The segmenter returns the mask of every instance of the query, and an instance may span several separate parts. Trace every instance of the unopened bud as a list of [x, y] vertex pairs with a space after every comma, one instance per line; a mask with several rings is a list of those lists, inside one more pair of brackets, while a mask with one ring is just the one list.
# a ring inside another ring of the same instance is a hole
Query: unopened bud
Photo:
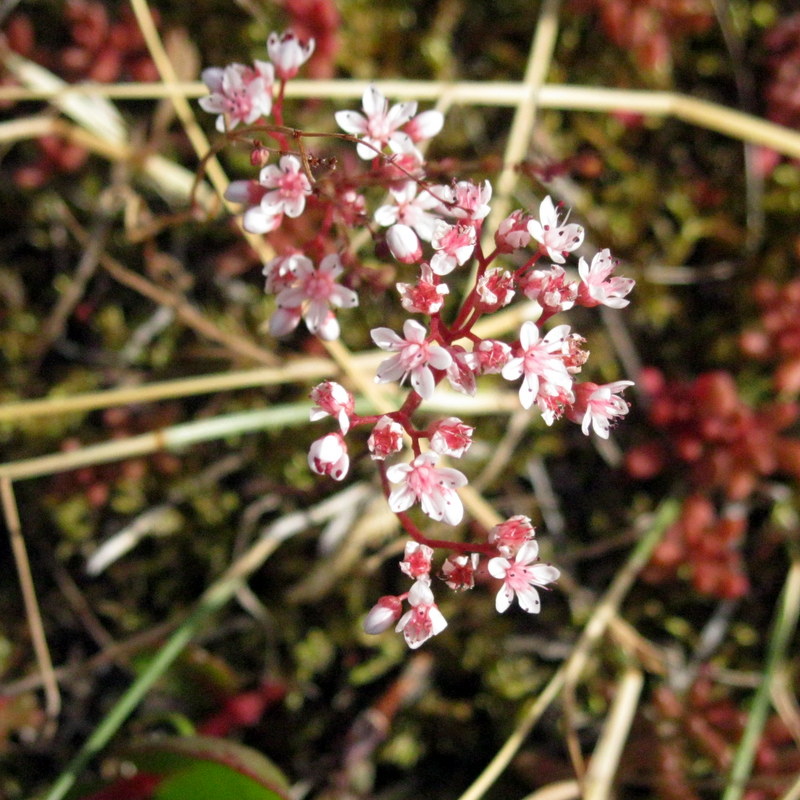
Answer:
[[382, 596], [368, 613], [363, 624], [363, 628], [366, 633], [372, 635], [378, 634], [392, 627], [397, 621], [401, 615], [402, 611], [402, 602], [395, 596]]
[[400, 262], [409, 264], [417, 262], [422, 256], [422, 249], [418, 238], [415, 232], [408, 226], [401, 224], [396, 224], [387, 230], [386, 241], [393, 256]]

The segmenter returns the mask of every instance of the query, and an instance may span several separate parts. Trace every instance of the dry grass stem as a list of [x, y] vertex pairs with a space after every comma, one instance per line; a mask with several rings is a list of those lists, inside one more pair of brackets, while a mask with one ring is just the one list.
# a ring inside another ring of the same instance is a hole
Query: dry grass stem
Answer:
[[[661, 117], [672, 116], [686, 123], [717, 132], [745, 142], [766, 146], [784, 155], [796, 158], [800, 157], [800, 133], [751, 115], [717, 104], [673, 92], [606, 88], [550, 84], [541, 87], [537, 98], [538, 108], [595, 112], [623, 111]], [[504, 82], [459, 82], [397, 81], [372, 81], [385, 96], [434, 102], [446, 94], [452, 104], [517, 107], [528, 96], [529, 88], [520, 83]], [[180, 95], [189, 98], [200, 98], [209, 92], [201, 82], [177, 82], [173, 84], [146, 84], [70, 85], [60, 89], [49, 88], [26, 90], [15, 87], [0, 87], [0, 100], [51, 100], [56, 97], [87, 94], [118, 99], [156, 99]], [[311, 81], [295, 79], [287, 87], [286, 96], [294, 98], [325, 97], [335, 101], [359, 99], [370, 82], [354, 80]]]
[[635, 716], [644, 683], [644, 673], [639, 669], [631, 665], [625, 671], [616, 689], [612, 706], [599, 740], [593, 752], [583, 783], [583, 800], [606, 800], [612, 796], [612, 786], [622, 752]]
[[12, 482], [7, 476], [0, 475], [0, 497], [2, 501], [3, 513], [8, 531], [33, 646], [40, 673], [45, 696], [45, 710], [49, 723], [48, 727], [54, 723], [61, 711], [61, 697], [59, 688], [55, 677], [45, 632], [22, 531], [20, 519]]
[[527, 95], [517, 103], [503, 157], [503, 167], [496, 181], [491, 211], [484, 227], [484, 251], [488, 252], [493, 245], [492, 234], [511, 210], [511, 196], [518, 179], [515, 166], [527, 157], [536, 120], [539, 95], [550, 68], [557, 39], [560, 0], [545, 0], [541, 7], [528, 61], [522, 83]]
[[547, 785], [526, 796], [523, 800], [579, 800], [581, 797], [581, 789], [579, 783], [574, 780], [566, 780]]

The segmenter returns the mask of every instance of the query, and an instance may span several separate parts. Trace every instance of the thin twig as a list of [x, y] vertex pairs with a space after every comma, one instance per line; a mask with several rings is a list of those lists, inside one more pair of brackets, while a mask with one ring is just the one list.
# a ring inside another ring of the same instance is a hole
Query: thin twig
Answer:
[[88, 284], [96, 269], [111, 232], [112, 216], [113, 210], [118, 201], [108, 193], [103, 193], [98, 206], [98, 217], [91, 230], [87, 234], [87, 240], [74, 274], [70, 283], [59, 297], [58, 302], [41, 328], [32, 357], [31, 374], [37, 374], [39, 370], [39, 363], [54, 342], [61, 334], [70, 315], [82, 298]]
[[[133, 635], [122, 641], [112, 643], [82, 663], [65, 665], [55, 668], [53, 674], [58, 682], [63, 683], [76, 677], [85, 675], [96, 669], [104, 667], [110, 663], [124, 660], [127, 656], [149, 647], [161, 640], [176, 627], [176, 622], [168, 621], [142, 632]], [[37, 673], [0, 685], [0, 694], [13, 697], [41, 688], [43, 684], [41, 673]]]
[[57, 717], [61, 708], [60, 692], [54, 673], [36, 593], [21, 527], [18, 509], [11, 480], [5, 476], [0, 476], [0, 490], [4, 517], [9, 534], [11, 547], [15, 562], [33, 646], [42, 679], [45, 696], [45, 710], [48, 718], [52, 723]]
[[614, 700], [601, 736], [593, 752], [583, 784], [583, 800], [606, 800], [611, 796], [613, 780], [619, 765], [619, 761], [633, 721], [644, 682], [644, 673], [638, 668], [630, 664], [625, 671], [615, 691]]
[[[747, 56], [741, 37], [735, 29], [734, 19], [728, 0], [711, 0], [729, 57], [730, 67], [734, 76], [740, 109], [753, 114], [757, 109], [755, 80], [749, 65], [750, 61]], [[746, 250], [752, 255], [763, 241], [765, 225], [764, 190], [764, 177], [757, 167], [757, 148], [751, 143], [744, 146], [744, 162], [747, 224]]]
[[[244, 337], [221, 329], [188, 302], [184, 296], [158, 286], [139, 274], [125, 267], [118, 261], [106, 253], [101, 253], [100, 258], [100, 265], [119, 282], [161, 305], [174, 309], [176, 315], [182, 322], [210, 340], [218, 342], [241, 357], [263, 364], [275, 365], [277, 360], [274, 354], [265, 348], [260, 347]], [[87, 245], [89, 241], [88, 234], [64, 208], [65, 220], [70, 231], [81, 244]]]

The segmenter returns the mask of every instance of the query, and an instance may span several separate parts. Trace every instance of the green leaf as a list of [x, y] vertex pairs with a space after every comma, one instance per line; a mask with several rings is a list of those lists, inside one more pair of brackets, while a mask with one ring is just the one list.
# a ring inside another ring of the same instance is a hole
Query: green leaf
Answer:
[[217, 763], [200, 761], [185, 769], [177, 772], [164, 780], [158, 787], [152, 800], [222, 800], [234, 799], [239, 800], [285, 800], [287, 795], [278, 793], [249, 777], [242, 774], [227, 766]]
[[[160, 737], [135, 744], [124, 754], [140, 771], [167, 776], [155, 796], [159, 800], [170, 800], [189, 796], [195, 800], [226, 800], [230, 797], [245, 800], [289, 800], [289, 783], [283, 773], [262, 754], [236, 742], [210, 737]], [[180, 786], [187, 794], [172, 794], [174, 784]], [[189, 789], [185, 781], [193, 786], [196, 779], [199, 788]], [[202, 774], [202, 778], [193, 777]]]

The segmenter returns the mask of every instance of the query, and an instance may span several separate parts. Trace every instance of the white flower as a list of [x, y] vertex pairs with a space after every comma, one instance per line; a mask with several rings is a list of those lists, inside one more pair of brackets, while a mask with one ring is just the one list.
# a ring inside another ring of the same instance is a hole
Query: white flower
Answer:
[[460, 181], [449, 187], [442, 187], [437, 191], [445, 205], [445, 210], [448, 215], [467, 221], [476, 222], [485, 218], [490, 212], [489, 201], [492, 195], [492, 187], [487, 179], [482, 185], [477, 185], [469, 181]]
[[619, 395], [626, 387], [634, 385], [633, 381], [623, 380], [603, 385], [599, 385], [589, 382], [576, 384], [574, 388], [575, 401], [567, 416], [573, 421], [581, 423], [583, 434], [588, 435], [591, 428], [601, 438], [608, 439], [611, 421], [628, 413], [630, 405]]
[[413, 541], [406, 542], [403, 561], [399, 562], [400, 570], [409, 577], [415, 580], [424, 580], [430, 584], [430, 578], [431, 560], [434, 552], [432, 548], [426, 545]]
[[434, 520], [446, 522], [451, 525], [457, 525], [463, 517], [463, 505], [455, 489], [468, 483], [465, 475], [456, 469], [436, 467], [440, 456], [433, 452], [426, 452], [416, 457], [411, 464], [399, 464], [389, 467], [386, 472], [388, 480], [400, 485], [391, 492], [388, 502], [391, 510], [397, 513], [407, 510], [416, 502], [420, 502], [422, 511]]
[[611, 276], [617, 262], [612, 258], [609, 249], [604, 249], [594, 256], [590, 266], [583, 257], [579, 259], [578, 269], [581, 280], [578, 291], [578, 302], [585, 306], [605, 305], [612, 308], [619, 309], [628, 305], [629, 301], [623, 298], [633, 289], [635, 283], [633, 279], [617, 276]]
[[457, 266], [463, 265], [471, 256], [476, 244], [476, 229], [471, 225], [451, 225], [441, 220], [436, 220], [434, 224], [433, 235], [431, 242], [435, 252], [430, 262], [430, 266], [434, 273], [441, 276], [447, 275]]
[[381, 206], [375, 211], [374, 218], [379, 225], [387, 227], [400, 223], [413, 229], [419, 238], [425, 241], [430, 241], [433, 235], [434, 224], [439, 217], [429, 212], [440, 205], [439, 199], [429, 191], [423, 191], [418, 194], [418, 187], [415, 181], [407, 181], [400, 189], [395, 188], [389, 189], [395, 203]]
[[277, 295], [278, 310], [302, 309], [301, 313], [309, 330], [322, 339], [328, 341], [338, 338], [340, 331], [339, 325], [330, 307], [342, 307], [351, 308], [358, 305], [358, 296], [354, 291], [338, 284], [335, 279], [344, 271], [339, 256], [335, 254], [330, 254], [324, 257], [316, 270], [308, 257], [297, 256], [293, 265], [294, 281]]
[[412, 608], [401, 617], [396, 626], [396, 632], [402, 631], [407, 644], [412, 649], [416, 649], [431, 637], [439, 633], [446, 628], [447, 623], [434, 601], [434, 597], [429, 584], [422, 580], [418, 580], [412, 587], [408, 595], [408, 600]]
[[441, 576], [453, 591], [464, 591], [474, 588], [474, 574], [479, 562], [479, 556], [476, 552], [471, 554], [450, 555], [442, 565]]
[[452, 360], [449, 352], [445, 349], [428, 342], [426, 329], [414, 320], [407, 320], [403, 327], [404, 339], [388, 328], [376, 328], [371, 331], [371, 338], [380, 349], [398, 353], [379, 365], [375, 382], [403, 381], [409, 375], [412, 387], [424, 400], [431, 397], [435, 387], [435, 381], [431, 368], [443, 370], [450, 366]]
[[488, 564], [488, 571], [494, 577], [504, 582], [496, 597], [496, 608], [499, 613], [505, 612], [511, 604], [515, 595], [521, 608], [529, 613], [538, 613], [540, 609], [540, 597], [535, 587], [543, 587], [559, 578], [560, 573], [558, 569], [550, 565], [538, 563], [538, 543], [534, 540], [529, 540], [520, 547], [513, 562], [503, 557], [492, 558]]
[[250, 125], [263, 116], [269, 116], [272, 108], [272, 88], [273, 78], [272, 65], [262, 62], [256, 62], [256, 69], [240, 64], [231, 64], [224, 68], [212, 67], [203, 70], [201, 77], [211, 93], [198, 101], [202, 109], [210, 113], [218, 114], [215, 125], [219, 132], [235, 128], [239, 123]]
[[449, 417], [438, 422], [430, 438], [430, 446], [433, 451], [440, 454], [460, 458], [472, 444], [472, 436], [474, 428], [465, 424], [456, 417]]
[[569, 355], [567, 338], [569, 333], [569, 326], [561, 325], [554, 328], [546, 334], [544, 338], [540, 338], [538, 329], [533, 322], [528, 321], [523, 324], [520, 331], [520, 356], [510, 359], [502, 369], [502, 376], [508, 380], [514, 380], [522, 376], [523, 380], [519, 390], [520, 402], [524, 409], [530, 408], [539, 397], [570, 395], [573, 381], [564, 359]]
[[531, 219], [528, 224], [528, 230], [531, 236], [544, 247], [550, 258], [555, 262], [560, 264], [565, 262], [565, 254], [576, 250], [582, 243], [584, 236], [584, 229], [579, 225], [573, 223], [567, 224], [568, 214], [563, 222], [559, 222], [559, 216], [551, 199], [548, 195], [540, 204], [539, 214], [540, 220]]
[[268, 38], [267, 45], [268, 54], [275, 67], [276, 76], [282, 80], [288, 80], [294, 77], [300, 68], [312, 55], [315, 47], [315, 40], [312, 38], [305, 42], [300, 41], [290, 30], [280, 35], [276, 32], [271, 33]]
[[439, 311], [443, 306], [444, 298], [449, 292], [449, 287], [444, 283], [437, 283], [432, 270], [428, 264], [423, 263], [420, 267], [420, 277], [417, 284], [398, 283], [397, 288], [400, 295], [403, 308], [412, 313], [419, 313], [431, 315]]
[[398, 422], [387, 416], [382, 416], [377, 422], [368, 439], [368, 448], [373, 460], [385, 460], [389, 455], [399, 452], [403, 446], [403, 428]]
[[338, 125], [348, 134], [360, 136], [362, 140], [357, 146], [357, 153], [361, 159], [370, 160], [378, 156], [387, 145], [395, 152], [401, 152], [414, 145], [410, 136], [400, 130], [416, 113], [417, 103], [413, 101], [394, 105], [390, 108], [387, 100], [374, 85], [370, 85], [365, 91], [362, 98], [362, 106], [364, 114], [349, 110], [336, 112], [335, 118]]
[[261, 200], [261, 209], [266, 215], [271, 216], [284, 213], [291, 218], [298, 217], [304, 210], [307, 196], [311, 194], [311, 186], [307, 176], [301, 170], [301, 161], [293, 155], [286, 155], [280, 158], [279, 165], [268, 165], [261, 170], [259, 178], [259, 183], [268, 190]]
[[310, 412], [310, 421], [315, 421], [329, 415], [337, 418], [342, 433], [346, 434], [350, 426], [350, 415], [354, 410], [354, 396], [337, 382], [325, 381], [316, 386], [312, 391], [310, 396], [315, 405]]

